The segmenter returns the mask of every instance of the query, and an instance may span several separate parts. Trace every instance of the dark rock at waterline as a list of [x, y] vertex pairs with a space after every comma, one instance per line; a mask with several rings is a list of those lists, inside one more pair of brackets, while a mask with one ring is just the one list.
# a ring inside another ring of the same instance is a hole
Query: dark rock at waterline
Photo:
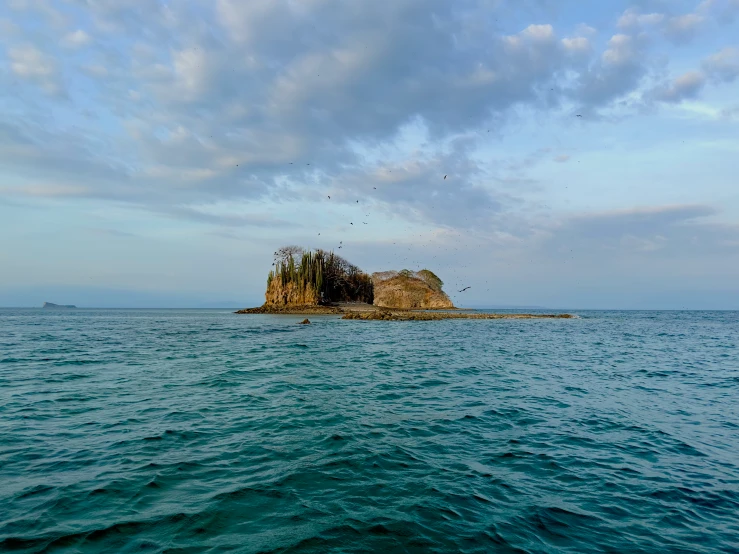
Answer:
[[300, 324], [304, 324], [302, 325], [311, 324], [311, 322], [307, 318], [302, 321], [298, 323]]

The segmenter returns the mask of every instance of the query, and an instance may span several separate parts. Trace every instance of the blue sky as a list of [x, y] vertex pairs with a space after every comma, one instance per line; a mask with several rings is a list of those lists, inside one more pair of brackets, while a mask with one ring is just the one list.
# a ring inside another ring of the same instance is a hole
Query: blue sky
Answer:
[[343, 241], [342, 254], [367, 271], [430, 267], [448, 284], [458, 305], [524, 305], [582, 308], [739, 308], [739, 0], [576, 1], [572, 0], [397, 0], [390, 2], [327, 0], [6, 0], [0, 8], [0, 306], [39, 305], [44, 301], [93, 306], [197, 306], [215, 301], [260, 304], [273, 250], [286, 243], [331, 249]]

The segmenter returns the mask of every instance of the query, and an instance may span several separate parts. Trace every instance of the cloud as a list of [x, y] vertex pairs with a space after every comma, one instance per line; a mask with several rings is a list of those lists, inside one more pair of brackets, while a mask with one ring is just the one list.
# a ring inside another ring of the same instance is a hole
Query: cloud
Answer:
[[91, 36], [83, 30], [78, 29], [74, 31], [67, 34], [61, 39], [61, 43], [64, 47], [73, 49], [77, 48], [81, 48], [90, 44], [92, 40]]
[[637, 89], [642, 79], [648, 72], [648, 68], [645, 62], [646, 56], [646, 44], [642, 38], [624, 34], [616, 34], [609, 39], [606, 50], [602, 53], [599, 59], [580, 74], [576, 98], [582, 105], [590, 110], [607, 106], [631, 92]]
[[[316, 199], [332, 192], [336, 202], [350, 203], [359, 191], [377, 190], [373, 202], [388, 213], [441, 225], [499, 225], [506, 211], [517, 209], [524, 188], [533, 186], [525, 162], [496, 164], [479, 156], [489, 128], [501, 133], [523, 113], [548, 115], [575, 108], [590, 116], [618, 105], [639, 92], [653, 70], [650, 42], [639, 29], [668, 25], [674, 15], [628, 11], [618, 23], [621, 30], [601, 46], [595, 29], [584, 24], [565, 30], [547, 22], [548, 11], [537, 2], [514, 8], [485, 0], [401, 0], [387, 4], [325, 0], [299, 2], [276, 0], [156, 3], [145, 8], [137, 0], [69, 1], [73, 8], [51, 17], [55, 4], [38, 0], [14, 0], [13, 9], [24, 15], [16, 23], [36, 31], [34, 45], [12, 43], [9, 48], [10, 69], [23, 87], [11, 95], [21, 108], [5, 115], [0, 163], [19, 177], [10, 184], [15, 194], [86, 197], [134, 204], [171, 215], [174, 206], [197, 206], [219, 201], [274, 202]], [[685, 75], [664, 86], [661, 99], [675, 102], [699, 93], [700, 82]], [[729, 79], [733, 65], [724, 59], [711, 61], [703, 71], [713, 79]], [[523, 25], [502, 32], [493, 22], [513, 8]], [[34, 85], [48, 92], [69, 93], [45, 106], [32, 95]], [[50, 55], [46, 46], [60, 42], [68, 48]], [[369, 151], [382, 151], [382, 158], [367, 159]], [[179, 209], [178, 216], [203, 217]], [[551, 151], [536, 158], [552, 160]], [[687, 19], [675, 27], [689, 29]], [[409, 127], [411, 138], [399, 139]], [[44, 114], [61, 113], [57, 121]], [[391, 181], [382, 171], [394, 171]]]
[[666, 23], [664, 31], [666, 36], [671, 40], [678, 43], [691, 41], [696, 36], [705, 21], [705, 17], [697, 13], [691, 13], [672, 17]]
[[717, 53], [710, 56], [703, 62], [703, 69], [711, 78], [718, 82], [731, 83], [739, 77], [739, 48], [728, 47], [723, 49]]
[[666, 18], [665, 14], [658, 13], [641, 14], [637, 8], [631, 8], [622, 14], [617, 22], [617, 27], [629, 32], [640, 29], [642, 27], [652, 25], [658, 25], [664, 22]]
[[657, 91], [657, 98], [662, 101], [670, 103], [677, 103], [687, 99], [697, 97], [705, 85], [706, 79], [704, 73], [697, 71], [690, 71], [678, 77], [669, 85]]
[[53, 57], [46, 54], [34, 46], [29, 44], [24, 44], [9, 48], [8, 53], [11, 71], [20, 78], [38, 84], [43, 90], [49, 94], [54, 95], [61, 93], [62, 89], [60, 82], [56, 63]]
[[714, 7], [705, 2], [693, 12], [682, 14], [675, 14], [655, 12], [643, 13], [637, 8], [629, 8], [622, 14], [617, 23], [617, 27], [626, 33], [635, 34], [656, 30], [673, 43], [680, 44], [689, 42], [696, 37], [702, 28], [709, 20], [708, 16]]
[[739, 77], [739, 49], [729, 47], [707, 57], [701, 64], [701, 70], [692, 70], [685, 73], [665, 84], [660, 85], [652, 89], [646, 96], [659, 101], [670, 103], [678, 103], [684, 100], [696, 98], [705, 87], [709, 80], [716, 84], [722, 84], [731, 83]]
[[592, 49], [592, 43], [588, 38], [579, 36], [580, 37], [566, 38], [562, 39], [562, 43], [565, 50], [570, 53], [580, 54], [584, 54], [589, 53]]
[[739, 13], [739, 0], [704, 0], [698, 7], [696, 11], [697, 13], [706, 14], [715, 17], [718, 22], [725, 24], [729, 24], [733, 23]]
[[596, 261], [606, 258], [613, 260], [625, 256], [653, 255], [658, 252], [675, 260], [699, 257], [721, 253], [727, 254], [733, 251], [733, 242], [739, 239], [739, 226], [714, 223], [709, 219], [719, 213], [715, 208], [705, 205], [677, 205], [673, 206], [657, 206], [608, 212], [587, 213], [563, 219], [545, 232], [542, 236], [547, 237], [538, 245], [542, 253], [550, 253], [554, 258], [563, 252], [578, 251], [580, 256]]
[[10, 48], [8, 54], [11, 62], [10, 66], [12, 71], [17, 75], [24, 78], [37, 79], [46, 79], [55, 75], [56, 70], [53, 58], [49, 57], [32, 45], [21, 46]]

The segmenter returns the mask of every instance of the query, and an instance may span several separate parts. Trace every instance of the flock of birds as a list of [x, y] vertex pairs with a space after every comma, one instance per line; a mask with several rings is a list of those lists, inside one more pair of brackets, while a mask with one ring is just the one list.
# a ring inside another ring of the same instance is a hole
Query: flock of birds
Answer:
[[[406, 257], [403, 260], [404, 265], [408, 265], [409, 260], [413, 264], [418, 265], [419, 262], [414, 260], [410, 260], [410, 258]], [[461, 293], [465, 292], [473, 287], [467, 286], [457, 291]], [[336, 248], [338, 249], [342, 249], [344, 245], [343, 246], [343, 241], [339, 241], [339, 242]], [[447, 181], [448, 175], [444, 175], [442, 179]], [[331, 196], [327, 194], [327, 199], [331, 201]], [[367, 213], [364, 217], [370, 217], [371, 213]], [[370, 224], [366, 221], [361, 222], [365, 225]], [[357, 199], [354, 203], [358, 204], [361, 202]], [[350, 226], [354, 226], [354, 222], [349, 222]], [[408, 251], [412, 251], [412, 247], [408, 247]], [[438, 258], [435, 254], [432, 259]], [[377, 187], [373, 187], [373, 190], [377, 190]], [[393, 246], [397, 244], [396, 242], [393, 242]], [[319, 231], [318, 236], [321, 236], [321, 233]], [[424, 235], [419, 234], [419, 237], [422, 237]]]
[[[414, 260], [410, 260], [407, 256], [402, 260], [405, 265], [407, 265], [409, 261], [413, 264], [418, 264], [419, 262]], [[471, 289], [471, 286], [467, 286], [457, 291], [460, 293], [463, 293]], [[337, 249], [342, 249], [344, 245], [343, 246], [343, 241], [339, 241]], [[576, 118], [583, 118], [582, 114], [576, 114]], [[444, 175], [442, 179], [447, 181], [448, 175]], [[366, 221], [361, 222], [365, 225], [370, 224]], [[350, 226], [354, 226], [354, 222], [349, 222]], [[360, 201], [356, 199], [356, 204], [360, 204]], [[412, 251], [412, 247], [408, 247], [408, 251]], [[431, 259], [436, 259], [437, 257], [435, 254]], [[331, 200], [331, 196], [327, 195], [328, 200]], [[365, 217], [368, 217], [372, 214], [367, 213]], [[452, 272], [456, 274], [456, 269], [453, 269]], [[306, 163], [306, 166], [310, 166], [310, 163]], [[373, 187], [373, 190], [377, 190], [377, 187]], [[450, 251], [447, 247], [444, 251]], [[290, 166], [294, 164], [293, 162], [290, 162]], [[393, 246], [397, 244], [396, 242], [393, 242]], [[321, 236], [320, 231], [317, 236]], [[463, 265], [461, 268], [468, 267]], [[456, 247], [455, 250], [459, 250]], [[487, 131], [489, 134], [490, 130]], [[423, 235], [418, 235], [421, 237]], [[488, 291], [491, 289], [487, 289]]]

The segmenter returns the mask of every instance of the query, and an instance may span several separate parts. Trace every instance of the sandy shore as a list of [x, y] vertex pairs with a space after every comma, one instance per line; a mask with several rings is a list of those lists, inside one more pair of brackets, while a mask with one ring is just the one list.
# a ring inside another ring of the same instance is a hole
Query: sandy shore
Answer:
[[491, 314], [460, 310], [403, 310], [382, 308], [368, 304], [358, 303], [341, 303], [330, 306], [297, 306], [274, 308], [276, 307], [264, 306], [240, 310], [234, 313], [241, 314], [305, 315], [343, 315], [342, 319], [353, 320], [403, 321], [425, 321], [455, 319], [565, 319], [574, 317], [569, 314]]

